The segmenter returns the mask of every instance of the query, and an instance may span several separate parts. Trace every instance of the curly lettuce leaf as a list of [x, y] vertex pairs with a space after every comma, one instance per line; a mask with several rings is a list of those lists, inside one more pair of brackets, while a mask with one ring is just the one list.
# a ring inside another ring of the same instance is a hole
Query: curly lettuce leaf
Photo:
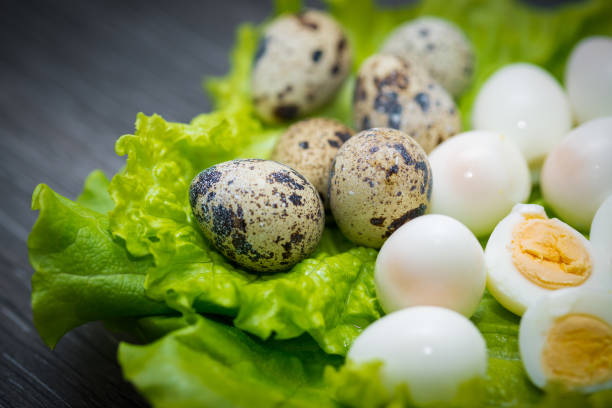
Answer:
[[41, 212], [28, 238], [29, 259], [36, 273], [32, 276], [32, 306], [34, 323], [42, 338], [49, 347], [53, 347], [65, 332], [86, 322], [121, 316], [142, 316], [168, 312], [169, 310], [163, 303], [152, 301], [145, 296], [144, 287], [145, 272], [152, 264], [150, 258], [134, 259], [125, 250], [123, 246], [112, 238], [107, 217], [62, 197], [47, 186], [41, 184], [33, 191], [32, 208]]
[[[326, 354], [310, 339], [305, 337], [287, 341], [263, 341], [256, 339], [233, 327], [207, 319], [198, 315], [189, 316], [183, 328], [173, 331], [151, 344], [139, 346], [122, 343], [119, 348], [118, 357], [125, 377], [135, 385], [154, 407], [269, 407], [273, 406], [294, 407], [331, 407], [338, 406], [331, 400], [323, 379], [323, 371], [326, 366], [339, 366], [341, 358]], [[149, 320], [149, 327], [156, 326], [156, 322]]]
[[147, 293], [152, 299], [163, 300], [182, 310], [194, 309], [203, 313], [217, 313], [235, 316], [234, 325], [265, 340], [272, 336], [277, 339], [287, 339], [300, 336], [305, 333], [310, 334], [327, 353], [345, 354], [353, 339], [370, 323], [380, 317], [382, 313], [375, 296], [373, 273], [376, 251], [359, 247], [333, 256], [324, 252], [300, 263], [287, 272], [259, 277], [234, 268], [213, 250], [205, 251], [199, 246], [183, 246], [184, 252], [171, 263], [149, 270], [146, 282]]

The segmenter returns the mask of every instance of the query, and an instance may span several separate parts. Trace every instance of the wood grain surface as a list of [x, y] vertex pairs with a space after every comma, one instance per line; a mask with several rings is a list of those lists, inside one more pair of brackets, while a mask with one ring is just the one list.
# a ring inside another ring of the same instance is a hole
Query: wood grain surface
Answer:
[[78, 328], [63, 338], [52, 352], [42, 342], [32, 324], [30, 301], [30, 279], [33, 272], [27, 258], [26, 238], [37, 216], [30, 209], [31, 194], [37, 183], [45, 183], [69, 198], [76, 198], [87, 174], [98, 167], [111, 176], [122, 166], [123, 160], [114, 154], [114, 143], [118, 136], [132, 132], [137, 112], [158, 113], [173, 121], [186, 121], [211, 108], [200, 85], [205, 75], [223, 75], [229, 67], [228, 56], [238, 24], [245, 21], [261, 22], [271, 11], [273, 2], [243, 0], [209, 1], [36, 1], [3, 0], [0, 4], [0, 400], [0, 407], [86, 407], [147, 406], [146, 402], [122, 378], [116, 359], [117, 337], [97, 323]]

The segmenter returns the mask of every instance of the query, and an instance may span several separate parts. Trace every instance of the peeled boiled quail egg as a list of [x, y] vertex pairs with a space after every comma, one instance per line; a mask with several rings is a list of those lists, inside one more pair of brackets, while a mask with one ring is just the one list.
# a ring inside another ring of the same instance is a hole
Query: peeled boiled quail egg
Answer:
[[597, 36], [584, 39], [573, 49], [568, 61], [565, 74], [565, 82], [575, 117], [580, 123], [599, 117], [612, 115], [612, 37]]
[[602, 273], [606, 273], [612, 276], [612, 195], [610, 195], [602, 204], [597, 211], [593, 219], [590, 232], [590, 240], [594, 249], [597, 267], [602, 269]]
[[592, 120], [581, 125], [570, 132], [563, 140], [548, 156], [542, 169], [541, 180], [541, 186], [544, 199], [562, 219], [580, 230], [587, 231], [597, 209], [606, 197], [612, 193], [612, 116]]
[[497, 71], [485, 82], [475, 100], [472, 115], [472, 128], [498, 132], [513, 139], [517, 144], [532, 168], [536, 169], [540, 167], [543, 159], [566, 134], [571, 128], [571, 111], [567, 96], [557, 81], [546, 71], [534, 65], [522, 63], [508, 65]]
[[517, 204], [509, 215], [498, 224], [488, 240], [485, 250], [485, 262], [487, 270], [487, 287], [490, 293], [507, 309], [518, 315], [522, 315], [528, 307], [541, 297], [558, 289], [575, 287], [590, 288], [612, 288], [612, 276], [596, 266], [596, 261], [591, 243], [577, 231], [568, 225], [557, 219], [549, 219], [542, 206], [534, 204]]
[[529, 307], [521, 320], [519, 332], [519, 351], [528, 376], [535, 385], [542, 388], [555, 384], [574, 391], [591, 392], [612, 387], [612, 291], [597, 291], [581, 289], [566, 289], [551, 293]]
[[487, 364], [487, 352], [485, 342], [482, 335], [470, 320], [458, 313], [441, 307], [429, 306], [417, 306], [394, 312], [376, 321], [365, 329], [352, 345], [346, 358], [359, 364], [377, 360], [383, 363], [381, 371], [383, 384], [392, 392], [400, 383], [406, 385], [414, 402], [421, 404], [449, 401], [456, 395], [458, 386], [471, 379], [485, 375]]
[[429, 214], [411, 220], [395, 231], [383, 245], [376, 260], [375, 277], [377, 296], [384, 310], [389, 312], [412, 306], [423, 305], [432, 305], [446, 307], [469, 317], [475, 312], [484, 293], [486, 277], [482, 247], [472, 232], [458, 221], [445, 215]]
[[485, 236], [491, 232], [495, 226], [512, 208], [515, 204], [527, 200], [531, 187], [527, 163], [514, 142], [498, 133], [485, 131], [470, 131], [455, 136], [440, 145], [430, 153], [429, 158], [432, 169], [432, 175], [435, 180], [432, 193], [431, 212], [448, 215], [462, 222], [478, 237]]

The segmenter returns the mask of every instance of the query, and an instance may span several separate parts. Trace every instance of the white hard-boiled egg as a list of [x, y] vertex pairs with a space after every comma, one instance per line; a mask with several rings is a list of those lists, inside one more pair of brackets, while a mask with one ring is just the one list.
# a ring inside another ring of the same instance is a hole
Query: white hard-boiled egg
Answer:
[[456, 394], [459, 386], [469, 380], [486, 375], [487, 355], [486, 345], [482, 335], [471, 321], [460, 314], [445, 308], [430, 306], [417, 306], [394, 312], [376, 321], [365, 329], [352, 345], [346, 358], [358, 364], [377, 360], [383, 363], [381, 370], [382, 380], [391, 393], [400, 384], [406, 385], [414, 402], [421, 404], [451, 400]]
[[596, 267], [603, 270], [601, 273], [612, 275], [612, 195], [610, 195], [602, 204], [597, 211], [593, 219], [590, 232], [590, 240], [592, 244], [596, 260]]
[[519, 332], [519, 348], [522, 360], [529, 378], [537, 387], [544, 388], [554, 384], [575, 391], [590, 392], [612, 388], [612, 291], [599, 291], [580, 289], [565, 289], [550, 293], [529, 307], [521, 320]]
[[442, 306], [456, 311], [468, 317], [475, 313], [484, 292], [486, 280], [486, 273], [482, 247], [472, 232], [458, 221], [445, 215], [430, 214], [418, 217], [406, 223], [393, 233], [383, 245], [377, 257], [374, 277], [378, 299], [386, 313], [412, 306], [423, 305]]
[[591, 244], [585, 237], [568, 225], [557, 219], [549, 219], [542, 206], [534, 204], [518, 204], [513, 208], [512, 212], [498, 224], [488, 240], [485, 250], [485, 262], [487, 270], [487, 287], [490, 293], [507, 309], [518, 315], [522, 315], [528, 307], [541, 297], [558, 289], [575, 287], [592, 288], [612, 288], [612, 275], [606, 274], [596, 267], [596, 261]]
[[559, 84], [548, 72], [537, 66], [525, 62], [508, 65], [494, 73], [484, 84], [476, 97], [472, 113], [472, 128], [499, 132], [513, 139], [517, 144], [532, 168], [537, 169], [548, 152], [567, 134], [571, 126], [571, 113], [569, 101], [564, 91]]
[[612, 115], [612, 37], [597, 36], [587, 38], [578, 43], [570, 55], [565, 72], [565, 83], [576, 120], [581, 123], [599, 117]]
[[544, 198], [559, 217], [580, 230], [587, 231], [591, 224], [594, 214], [605, 198], [612, 193], [612, 116], [595, 119], [585, 123], [571, 131], [555, 149], [548, 156], [542, 169], [541, 178], [541, 187]]
[[455, 136], [442, 143], [430, 153], [429, 160], [432, 170], [432, 177], [435, 181], [433, 185], [430, 212], [444, 214], [455, 218], [464, 224], [478, 237], [487, 236], [495, 226], [512, 208], [516, 203], [523, 202], [529, 197], [531, 186], [528, 166], [514, 141], [498, 133], [486, 131], [470, 131]]

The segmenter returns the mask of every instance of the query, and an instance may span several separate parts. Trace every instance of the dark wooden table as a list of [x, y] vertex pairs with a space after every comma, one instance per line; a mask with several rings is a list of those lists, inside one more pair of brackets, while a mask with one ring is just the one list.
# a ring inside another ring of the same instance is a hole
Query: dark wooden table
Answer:
[[32, 325], [30, 301], [30, 279], [33, 272], [27, 258], [26, 238], [37, 215], [30, 210], [31, 192], [42, 181], [69, 198], [77, 197], [86, 174], [99, 167], [112, 176], [124, 162], [114, 154], [114, 142], [121, 134], [131, 133], [137, 112], [158, 113], [173, 121], [186, 121], [211, 108], [200, 85], [204, 75], [223, 75], [228, 69], [228, 53], [232, 46], [237, 25], [244, 21], [261, 22], [272, 10], [272, 1], [227, 0], [223, 1], [163, 1], [159, 0], [113, 1], [37, 1], [3, 0], [0, 4], [0, 402], [1, 407], [78, 407], [147, 406], [145, 402], [122, 377], [116, 359], [118, 339], [99, 324], [89, 324], [68, 334], [52, 353], [43, 343]]

